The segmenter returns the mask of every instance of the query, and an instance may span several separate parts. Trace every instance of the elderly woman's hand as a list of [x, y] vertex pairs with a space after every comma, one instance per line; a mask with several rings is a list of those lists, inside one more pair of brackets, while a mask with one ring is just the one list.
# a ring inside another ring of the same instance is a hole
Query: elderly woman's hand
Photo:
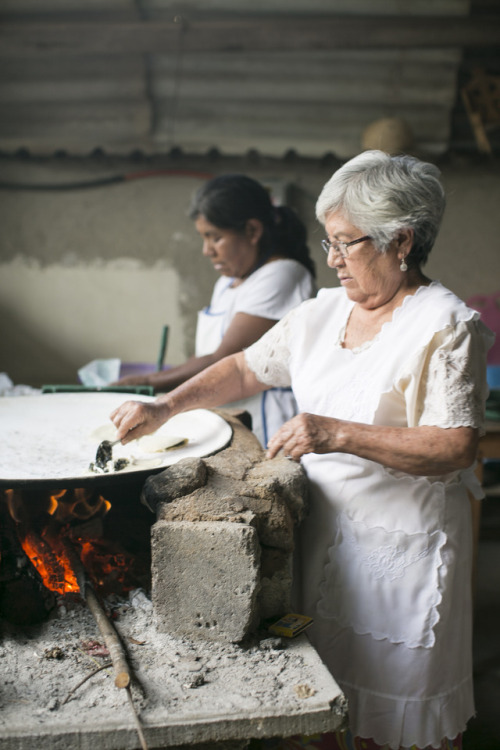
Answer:
[[126, 401], [110, 414], [110, 418], [117, 429], [117, 437], [123, 444], [127, 443], [144, 435], [152, 433], [162, 425], [170, 416], [170, 411], [165, 403], [157, 402], [159, 401], [146, 403], [134, 401]]
[[419, 476], [434, 476], [469, 468], [473, 463], [477, 454], [479, 430], [471, 427], [443, 428], [434, 426], [402, 427], [371, 425], [302, 413], [289, 421], [273, 436], [268, 445], [267, 458], [273, 458], [281, 449], [286, 456], [298, 461], [306, 453], [320, 454], [334, 452], [349, 453], [381, 464], [387, 467]]
[[339, 432], [342, 423], [338, 420], [309, 413], [301, 413], [285, 423], [271, 439], [268, 444], [267, 457], [274, 458], [281, 449], [286, 456], [298, 461], [306, 453], [328, 453], [339, 449]]

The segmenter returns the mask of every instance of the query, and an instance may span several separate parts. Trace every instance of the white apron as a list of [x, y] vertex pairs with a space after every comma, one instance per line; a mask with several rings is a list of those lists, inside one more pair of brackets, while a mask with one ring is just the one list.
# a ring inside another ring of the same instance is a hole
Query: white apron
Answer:
[[[273, 388], [249, 398], [226, 404], [224, 405], [231, 408], [242, 408], [249, 412], [252, 418], [252, 430], [261, 443], [265, 447], [272, 436], [283, 424], [297, 414], [297, 406], [291, 388]], [[209, 306], [198, 312], [198, 317], [195, 344], [195, 356], [203, 356], [213, 353], [219, 346], [225, 333], [226, 323], [225, 311], [212, 312]]]
[[[472, 554], [471, 516], [467, 488], [480, 490], [471, 470], [439, 476], [410, 475], [354, 455], [333, 452], [328, 454], [307, 454], [301, 459], [309, 480], [311, 502], [308, 516], [301, 525], [296, 552], [295, 590], [297, 610], [315, 619], [307, 633], [349, 701], [350, 730], [356, 735], [396, 749], [401, 746], [438, 747], [443, 737], [455, 737], [473, 714], [470, 581]], [[257, 376], [275, 383], [292, 383], [300, 411], [362, 423], [408, 427], [428, 424], [446, 428], [482, 425], [485, 393], [484, 363], [491, 336], [475, 314], [440, 284], [434, 283], [408, 296], [372, 342], [353, 351], [342, 347], [342, 333], [354, 304], [341, 289], [321, 290], [316, 299], [306, 302], [246, 352], [247, 363]]]

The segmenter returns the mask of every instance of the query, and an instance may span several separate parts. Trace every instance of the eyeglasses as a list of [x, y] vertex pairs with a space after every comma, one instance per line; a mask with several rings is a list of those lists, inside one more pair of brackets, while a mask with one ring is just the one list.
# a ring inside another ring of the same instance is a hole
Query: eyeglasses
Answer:
[[340, 254], [343, 259], [349, 256], [349, 247], [367, 240], [373, 239], [369, 236], [364, 236], [360, 238], [349, 242], [337, 241], [331, 241], [327, 239], [323, 239], [321, 242], [323, 248], [328, 255], [331, 249], [336, 253]]

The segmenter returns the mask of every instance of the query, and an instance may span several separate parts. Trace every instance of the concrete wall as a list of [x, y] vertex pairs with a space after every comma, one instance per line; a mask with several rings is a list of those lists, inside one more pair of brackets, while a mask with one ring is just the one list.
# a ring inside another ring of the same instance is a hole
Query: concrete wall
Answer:
[[[216, 275], [202, 255], [200, 241], [187, 214], [190, 197], [208, 174], [241, 171], [270, 184], [279, 193], [288, 184], [289, 198], [309, 227], [310, 245], [317, 264], [319, 286], [336, 286], [336, 275], [327, 268], [320, 242], [324, 232], [314, 219], [314, 199], [337, 165], [318, 162], [220, 159], [213, 160], [158, 159], [137, 162], [131, 161], [55, 159], [49, 161], [0, 159], [0, 183], [49, 185], [73, 184], [151, 170], [156, 174], [91, 188], [28, 190], [0, 188], [0, 372], [7, 372], [16, 384], [77, 383], [77, 369], [94, 358], [117, 357], [124, 362], [156, 362], [163, 324], [171, 326], [166, 362], [176, 365], [192, 353], [197, 311], [207, 304]], [[488, 294], [500, 288], [500, 267], [498, 209], [500, 202], [500, 176], [494, 163], [454, 159], [440, 165], [449, 201], [441, 233], [426, 270], [464, 298], [476, 293]]]

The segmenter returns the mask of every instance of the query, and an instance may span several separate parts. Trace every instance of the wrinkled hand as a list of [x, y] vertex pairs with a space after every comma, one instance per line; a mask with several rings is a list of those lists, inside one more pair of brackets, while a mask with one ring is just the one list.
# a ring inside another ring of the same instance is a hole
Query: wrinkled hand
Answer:
[[125, 444], [144, 435], [152, 433], [162, 425], [168, 419], [169, 415], [168, 410], [165, 405], [157, 402], [150, 402], [146, 403], [134, 401], [127, 401], [121, 405], [111, 413], [110, 418], [117, 429], [117, 439]]
[[339, 420], [307, 413], [303, 413], [294, 417], [283, 425], [268, 443], [267, 458], [274, 458], [281, 449], [285, 455], [298, 462], [305, 453], [329, 453], [339, 449], [338, 435], [341, 424]]

